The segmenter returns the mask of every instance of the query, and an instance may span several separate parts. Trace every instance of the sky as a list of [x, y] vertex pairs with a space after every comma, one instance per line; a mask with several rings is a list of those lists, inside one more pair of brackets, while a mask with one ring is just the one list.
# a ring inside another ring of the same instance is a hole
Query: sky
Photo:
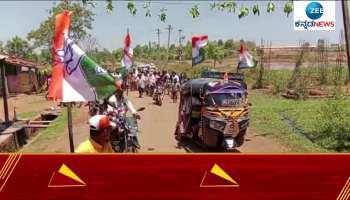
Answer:
[[[164, 47], [167, 43], [168, 32], [166, 28], [170, 23], [174, 28], [171, 33], [171, 43], [178, 43], [178, 29], [182, 29], [185, 36], [185, 40], [190, 40], [191, 36], [196, 35], [207, 34], [210, 40], [226, 39], [255, 41], [260, 44], [261, 39], [272, 41], [272, 46], [295, 46], [299, 44], [299, 41], [307, 41], [314, 45], [320, 37], [327, 39], [332, 43], [338, 43], [339, 39], [340, 31], [343, 25], [340, 1], [336, 2], [336, 31], [293, 31], [293, 12], [288, 18], [283, 11], [284, 1], [274, 1], [277, 7], [275, 12], [271, 13], [266, 12], [267, 1], [259, 1], [261, 16], [255, 16], [251, 13], [246, 17], [238, 19], [238, 12], [232, 13], [217, 11], [210, 11], [209, 4], [213, 1], [151, 1], [152, 11], [152, 18], [145, 17], [145, 11], [143, 8], [143, 2], [139, 1], [135, 4], [138, 7], [136, 16], [132, 16], [126, 8], [127, 1], [113, 1], [114, 9], [112, 13], [108, 13], [105, 8], [106, 4], [104, 1], [95, 1], [96, 5], [92, 10], [96, 14], [91, 35], [97, 39], [100, 48], [114, 49], [122, 46], [126, 30], [129, 28], [132, 38], [132, 45], [143, 44], [148, 44], [149, 41], [153, 42], [157, 41], [156, 28], [161, 29], [160, 42]], [[49, 15], [48, 10], [52, 7], [55, 2], [51, 1], [0, 1], [0, 41], [6, 41], [17, 35], [24, 38], [30, 31], [39, 27], [40, 23], [46, 19]], [[189, 10], [193, 4], [198, 4], [200, 11], [200, 18], [192, 19]], [[159, 11], [163, 7], [167, 8], [167, 18], [166, 22], [161, 22], [158, 17]], [[252, 7], [254, 1], [238, 1], [238, 6], [243, 6]]]

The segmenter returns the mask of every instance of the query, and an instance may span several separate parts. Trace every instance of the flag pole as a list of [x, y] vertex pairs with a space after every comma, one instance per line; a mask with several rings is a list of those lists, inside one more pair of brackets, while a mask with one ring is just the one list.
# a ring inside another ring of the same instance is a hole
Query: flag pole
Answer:
[[74, 144], [73, 137], [72, 120], [72, 104], [70, 101], [67, 105], [67, 109], [68, 123], [68, 132], [69, 136], [70, 150], [71, 153], [74, 153]]

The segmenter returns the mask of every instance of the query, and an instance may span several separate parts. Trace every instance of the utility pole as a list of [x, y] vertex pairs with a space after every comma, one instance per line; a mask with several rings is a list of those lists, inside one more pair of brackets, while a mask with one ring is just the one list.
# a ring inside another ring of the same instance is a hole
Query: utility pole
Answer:
[[167, 56], [166, 65], [168, 65], [169, 57], [169, 52], [170, 40], [170, 36], [171, 30], [174, 28], [170, 25], [167, 26], [169, 27], [165, 28], [168, 30], [168, 37], [167, 52]]
[[349, 21], [350, 23], [349, 15], [348, 4], [347, 0], [342, 0], [342, 11], [343, 15], [344, 29], [346, 45], [347, 62], [348, 64], [349, 78], [350, 80], [350, 45], [349, 41], [350, 37], [350, 33], [348, 29], [350, 26]]
[[158, 40], [158, 44], [157, 49], [161, 48], [160, 47], [160, 29], [158, 28], [157, 30], [156, 28]]
[[181, 29], [178, 30], [179, 34], [179, 62], [183, 61], [182, 60], [182, 38], [181, 34], [183, 30]]

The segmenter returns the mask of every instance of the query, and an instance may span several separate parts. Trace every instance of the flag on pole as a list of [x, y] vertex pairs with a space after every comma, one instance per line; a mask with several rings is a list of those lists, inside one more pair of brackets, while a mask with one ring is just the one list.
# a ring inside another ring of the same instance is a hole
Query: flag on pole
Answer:
[[123, 67], [125, 67], [128, 71], [132, 66], [132, 64], [133, 50], [131, 46], [131, 37], [129, 33], [129, 30], [127, 30], [127, 35], [125, 37], [124, 42], [123, 57], [121, 62], [122, 66]]
[[206, 35], [202, 35], [204, 36], [196, 36], [192, 37], [192, 66], [198, 64], [203, 61], [203, 57], [200, 52], [200, 49], [205, 46], [207, 45], [208, 41], [208, 36]]
[[256, 67], [257, 63], [257, 62], [250, 53], [246, 50], [245, 51], [244, 47], [242, 43], [240, 46], [239, 54], [239, 58], [238, 69], [251, 68]]
[[50, 86], [49, 85], [48, 99], [52, 100], [56, 100], [64, 102], [77, 102], [94, 101], [108, 97], [116, 90], [114, 79], [108, 72], [97, 64], [80, 49], [74, 41], [69, 38], [69, 32], [71, 11], [64, 11], [56, 16], [55, 23], [55, 29], [52, 47], [53, 66], [52, 79]]

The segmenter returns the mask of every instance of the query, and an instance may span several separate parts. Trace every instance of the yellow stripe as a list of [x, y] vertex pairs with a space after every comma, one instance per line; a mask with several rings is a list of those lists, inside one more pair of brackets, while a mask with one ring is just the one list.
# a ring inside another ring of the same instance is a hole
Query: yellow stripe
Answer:
[[5, 170], [1, 176], [0, 178], [3, 179], [5, 178], [5, 175], [7, 172], [11, 167], [16, 158], [16, 155], [12, 157], [7, 166], [5, 169]]
[[337, 200], [341, 200], [345, 199], [343, 198], [344, 196], [347, 192], [349, 188], [350, 184], [349, 185], [350, 180], [350, 176], [347, 181], [343, 187], [337, 199]]
[[3, 167], [0, 175], [0, 179], [2, 179], [2, 177], [5, 171], [10, 163], [11, 159], [12, 160], [14, 156], [14, 154], [10, 154], [10, 155], [7, 160], [4, 166]]
[[5, 181], [2, 186], [1, 185], [0, 192], [1, 192], [3, 188], [6, 184], [10, 176], [15, 168], [16, 168], [17, 164], [19, 161], [22, 155], [20, 153], [18, 157], [18, 158], [11, 170]]
[[[345, 192], [343, 196], [344, 197], [343, 200], [348, 200], [349, 194], [350, 196], [350, 189], [348, 188]], [[349, 183], [348, 186], [350, 185]]]
[[349, 192], [350, 186], [350, 182], [346, 184], [346, 188], [345, 188], [341, 199], [344, 200], [346, 200], [346, 197]]
[[10, 170], [11, 169], [12, 169], [15, 163], [20, 156], [16, 154], [11, 166], [9, 167], [7, 171], [3, 174], [3, 178], [6, 178], [7, 177]]
[[0, 177], [1, 177], [4, 171], [4, 170], [6, 167], [10, 159], [13, 155], [14, 154], [10, 154], [7, 158], [6, 161], [1, 169], [0, 173]]

